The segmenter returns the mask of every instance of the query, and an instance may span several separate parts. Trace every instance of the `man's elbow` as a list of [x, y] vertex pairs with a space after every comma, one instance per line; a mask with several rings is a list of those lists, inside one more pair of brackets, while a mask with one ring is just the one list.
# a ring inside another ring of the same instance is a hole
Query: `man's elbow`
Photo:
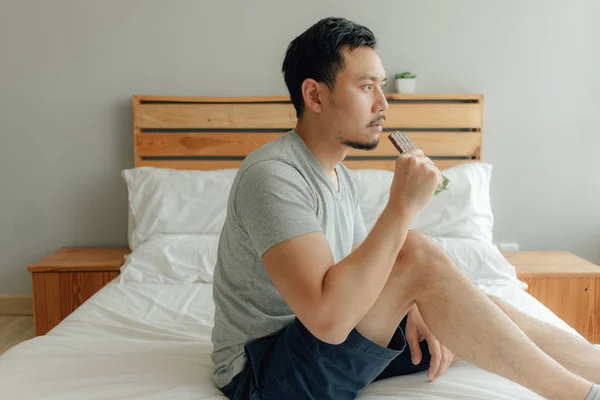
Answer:
[[333, 345], [337, 345], [343, 343], [347, 338], [353, 328], [346, 327], [347, 324], [337, 318], [324, 317], [319, 321], [308, 321], [304, 324], [311, 334], [323, 342]]

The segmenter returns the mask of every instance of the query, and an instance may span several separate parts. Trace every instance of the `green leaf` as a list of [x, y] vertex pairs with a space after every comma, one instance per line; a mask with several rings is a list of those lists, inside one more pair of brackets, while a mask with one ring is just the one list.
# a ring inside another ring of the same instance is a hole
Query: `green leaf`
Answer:
[[412, 74], [413, 73], [406, 71], [408, 72], [399, 73], [395, 75], [395, 78], [398, 79], [411, 79], [416, 77], [416, 75]]

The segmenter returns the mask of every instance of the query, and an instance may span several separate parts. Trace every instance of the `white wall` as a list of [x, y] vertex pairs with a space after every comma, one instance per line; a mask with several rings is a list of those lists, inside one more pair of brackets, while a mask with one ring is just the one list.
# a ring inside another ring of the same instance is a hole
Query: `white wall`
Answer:
[[379, 51], [389, 76], [406, 68], [418, 73], [418, 90], [430, 93], [484, 93], [484, 158], [495, 165], [492, 192], [496, 220], [495, 241], [518, 241], [523, 249], [566, 249], [600, 264], [600, 97], [600, 26], [596, 22], [600, 9], [596, 0], [412, 1], [253, 1], [149, 1], [3, 0], [0, 11], [0, 293], [30, 293], [30, 279], [25, 266], [57, 248], [70, 245], [126, 245], [126, 190], [118, 172], [132, 166], [131, 95], [136, 94], [191, 95], [287, 95], [280, 69], [283, 55], [289, 41], [323, 16], [344, 16], [369, 26], [380, 39]]

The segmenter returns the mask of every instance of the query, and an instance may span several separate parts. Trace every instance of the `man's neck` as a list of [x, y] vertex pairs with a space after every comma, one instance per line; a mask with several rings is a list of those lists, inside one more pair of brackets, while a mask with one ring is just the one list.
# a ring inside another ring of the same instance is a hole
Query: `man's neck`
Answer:
[[343, 161], [348, 151], [347, 147], [339, 142], [331, 132], [326, 130], [307, 121], [298, 121], [295, 130], [305, 143], [307, 147], [311, 152], [322, 167], [327, 176], [335, 177], [335, 168], [339, 162]]

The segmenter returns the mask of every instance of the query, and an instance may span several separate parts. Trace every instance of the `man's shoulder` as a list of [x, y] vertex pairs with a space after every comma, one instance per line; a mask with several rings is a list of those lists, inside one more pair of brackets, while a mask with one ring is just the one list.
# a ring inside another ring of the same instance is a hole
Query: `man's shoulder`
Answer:
[[240, 167], [237, 185], [240, 186], [253, 188], [266, 187], [273, 185], [278, 185], [281, 180], [297, 182], [302, 176], [296, 167], [291, 162], [275, 158], [250, 160]]
[[250, 153], [243, 161], [240, 167], [238, 174], [240, 181], [242, 178], [247, 182], [272, 178], [291, 177], [301, 177], [300, 168], [293, 146], [293, 141], [287, 133], [280, 137], [258, 148]]

